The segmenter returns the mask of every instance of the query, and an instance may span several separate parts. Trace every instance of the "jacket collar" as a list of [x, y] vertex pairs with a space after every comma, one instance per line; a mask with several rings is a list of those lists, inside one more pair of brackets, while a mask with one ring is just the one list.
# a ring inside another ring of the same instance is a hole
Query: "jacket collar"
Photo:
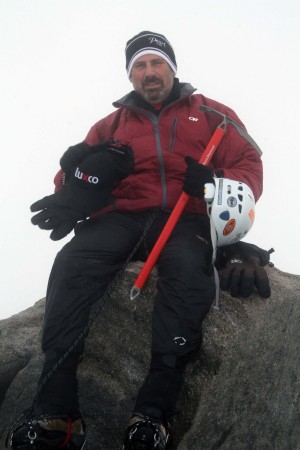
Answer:
[[[152, 105], [145, 101], [137, 92], [133, 90], [117, 101], [113, 102], [113, 106], [117, 108], [122, 107], [140, 107], [152, 111], [156, 110], [152, 106]], [[174, 84], [171, 92], [169, 96], [164, 103], [163, 107], [167, 106], [168, 104], [172, 102], [193, 94], [196, 90], [190, 83], [180, 82], [175, 76], [174, 80]]]

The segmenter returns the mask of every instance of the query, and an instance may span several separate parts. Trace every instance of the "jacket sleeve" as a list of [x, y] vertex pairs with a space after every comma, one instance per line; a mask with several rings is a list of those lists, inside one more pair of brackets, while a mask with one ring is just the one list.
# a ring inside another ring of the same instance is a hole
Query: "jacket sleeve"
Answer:
[[63, 171], [60, 169], [56, 174], [54, 178], [54, 187], [55, 185], [54, 192], [60, 191], [59, 190], [63, 187]]
[[[221, 173], [223, 177], [246, 183], [252, 190], [256, 201], [260, 198], [263, 190], [263, 167], [261, 158], [257, 151], [245, 138], [241, 136], [233, 126], [229, 123], [227, 126], [226, 132], [221, 142], [220, 147], [216, 152], [212, 160], [212, 163], [216, 171]], [[227, 108], [225, 114], [234, 120], [245, 129], [244, 125], [237, 116], [231, 109]]]
[[107, 140], [111, 139], [119, 123], [121, 112], [121, 110], [117, 110], [110, 114], [93, 125], [86, 136], [85, 141], [88, 145], [94, 145]]
[[[221, 171], [224, 178], [226, 178], [246, 183], [252, 190], [256, 201], [260, 198], [263, 190], [263, 170], [262, 161], [256, 150], [251, 147], [250, 144], [239, 144], [236, 137], [229, 136], [223, 144], [228, 158], [223, 158], [221, 153], [217, 154], [214, 162], [218, 171]], [[230, 147], [230, 151], [228, 151], [228, 147]]]

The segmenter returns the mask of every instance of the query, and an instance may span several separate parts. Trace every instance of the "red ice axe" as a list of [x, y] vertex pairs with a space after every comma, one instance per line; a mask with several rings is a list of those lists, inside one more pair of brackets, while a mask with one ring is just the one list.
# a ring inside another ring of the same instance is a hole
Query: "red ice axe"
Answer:
[[[181, 215], [190, 197], [187, 193], [182, 192], [170, 216], [156, 242], [150, 253], [133, 286], [130, 293], [130, 299], [132, 300], [136, 298], [140, 293], [158, 259], [159, 256]], [[207, 165], [210, 161], [225, 133], [227, 123], [233, 125], [240, 135], [246, 139], [256, 150], [261, 156], [262, 152], [258, 146], [245, 129], [244, 129], [232, 119], [220, 112], [206, 106], [202, 105], [199, 109], [205, 112], [208, 112], [216, 114], [222, 117], [223, 119], [219, 126], [215, 130], [206, 148], [199, 161], [200, 164]]]

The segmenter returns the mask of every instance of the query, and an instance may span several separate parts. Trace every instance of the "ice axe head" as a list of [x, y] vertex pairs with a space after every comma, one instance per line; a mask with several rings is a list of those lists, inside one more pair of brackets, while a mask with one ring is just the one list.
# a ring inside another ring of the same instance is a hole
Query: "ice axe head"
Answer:
[[198, 110], [208, 113], [216, 114], [222, 118], [222, 124], [224, 124], [225, 128], [228, 123], [233, 126], [239, 134], [241, 136], [248, 141], [251, 145], [257, 152], [260, 156], [262, 155], [262, 151], [253, 139], [244, 128], [235, 121], [228, 116], [216, 110], [205, 105], [201, 105]]

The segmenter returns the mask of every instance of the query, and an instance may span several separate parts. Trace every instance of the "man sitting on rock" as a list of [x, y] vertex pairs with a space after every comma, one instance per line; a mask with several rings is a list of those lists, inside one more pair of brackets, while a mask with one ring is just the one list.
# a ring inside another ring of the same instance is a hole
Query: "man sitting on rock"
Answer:
[[[204, 185], [220, 178], [241, 182], [252, 190], [255, 202], [261, 197], [263, 181], [262, 162], [257, 149], [231, 126], [227, 126], [226, 132], [208, 166], [198, 163], [209, 141], [222, 120], [219, 116], [200, 109], [202, 105], [229, 117], [245, 129], [239, 118], [232, 109], [195, 92], [191, 85], [176, 78], [177, 65], [173, 48], [164, 35], [144, 30], [129, 40], [126, 46], [126, 71], [134, 90], [114, 103], [116, 110], [93, 126], [82, 143], [69, 148], [60, 160], [61, 168], [55, 179], [56, 192], [32, 205], [33, 223], [51, 232], [51, 239], [60, 240], [74, 229], [75, 235], [61, 250], [56, 257], [48, 283], [42, 341], [45, 360], [35, 401], [23, 422], [9, 434], [7, 446], [12, 449], [59, 449], [77, 450], [85, 448], [86, 434], [78, 401], [76, 372], [79, 359], [84, 349], [84, 340], [80, 339], [87, 325], [91, 306], [101, 297], [129, 257], [146, 259], [183, 191], [190, 196], [184, 211], [157, 261], [158, 278], [156, 298], [154, 302], [150, 368], [144, 383], [138, 392], [133, 412], [126, 431], [123, 449], [165, 449], [169, 441], [170, 423], [183, 382], [184, 370], [191, 354], [201, 345], [202, 324], [215, 298], [215, 283], [210, 223], [204, 198]], [[254, 246], [240, 242], [220, 249], [217, 263], [221, 269], [221, 287], [231, 290], [233, 295], [247, 297], [256, 288], [262, 297], [269, 298], [270, 290], [267, 275], [262, 266], [268, 262], [267, 254]], [[137, 254], [132, 253], [142, 241]]]

